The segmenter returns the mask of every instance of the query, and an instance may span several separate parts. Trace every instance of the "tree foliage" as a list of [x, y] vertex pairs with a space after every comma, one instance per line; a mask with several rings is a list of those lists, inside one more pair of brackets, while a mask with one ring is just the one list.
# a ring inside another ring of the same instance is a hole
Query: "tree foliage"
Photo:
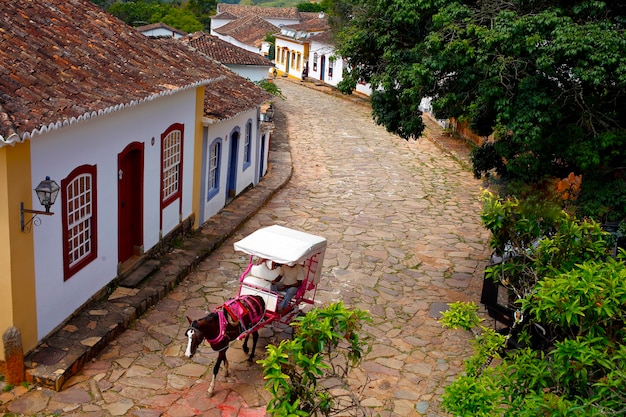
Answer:
[[137, 26], [161, 22], [188, 33], [192, 33], [206, 28], [210, 28], [210, 21], [209, 14], [216, 6], [216, 1], [191, 0], [183, 5], [178, 5], [157, 1], [144, 1], [116, 2], [109, 7], [107, 11], [131, 26]]
[[[423, 129], [419, 105], [423, 97], [432, 98], [432, 107], [436, 118], [454, 118], [467, 121], [472, 129], [480, 135], [494, 135], [494, 141], [478, 149], [475, 155], [476, 174], [482, 175], [494, 170], [505, 177], [531, 184], [545, 177], [565, 178], [571, 171], [583, 177], [583, 196], [598, 190], [593, 185], [601, 183], [608, 196], [626, 177], [626, 3], [616, 0], [486, 0], [480, 1], [422, 0], [335, 0], [331, 11], [334, 27], [338, 34], [339, 53], [351, 64], [341, 90], [349, 92], [358, 81], [369, 82], [373, 87], [372, 102], [374, 120], [405, 138], [419, 138]], [[626, 203], [625, 197], [616, 202], [605, 198], [609, 210], [617, 210]]]
[[284, 340], [277, 346], [271, 345], [267, 346], [267, 358], [257, 361], [262, 364], [266, 387], [272, 397], [267, 406], [267, 412], [274, 416], [301, 416], [362, 415], [359, 396], [350, 385], [348, 378], [350, 371], [359, 364], [369, 348], [369, 342], [361, 337], [360, 332], [363, 325], [371, 320], [364, 310], [345, 308], [342, 302], [331, 304], [324, 308], [317, 308], [298, 318], [291, 325], [295, 327], [296, 334], [293, 340]]
[[323, 0], [319, 3], [315, 2], [302, 2], [297, 4], [296, 6], [299, 12], [326, 12], [330, 5], [330, 0]]
[[217, 0], [188, 0], [187, 4], [185, 9], [190, 12], [203, 24], [206, 30], [210, 30], [211, 24], [211, 16], [215, 14], [217, 6]]
[[[477, 306], [470, 303], [454, 303], [442, 317], [442, 323], [445, 327], [471, 329], [476, 335], [473, 344], [475, 354], [466, 361], [464, 374], [447, 387], [443, 399], [443, 407], [456, 416], [617, 416], [626, 413], [626, 263], [626, 252], [622, 251], [616, 258], [610, 256], [608, 236], [597, 223], [577, 220], [564, 213], [544, 209], [512, 199], [504, 200], [488, 194], [482, 215], [484, 224], [492, 233], [491, 246], [504, 257], [501, 266], [491, 269], [491, 277], [506, 287], [519, 309], [514, 326], [524, 328], [518, 337], [521, 348], [512, 351], [505, 349], [511, 333], [501, 334], [482, 325]], [[546, 330], [541, 348], [533, 344], [530, 331], [537, 324]]]

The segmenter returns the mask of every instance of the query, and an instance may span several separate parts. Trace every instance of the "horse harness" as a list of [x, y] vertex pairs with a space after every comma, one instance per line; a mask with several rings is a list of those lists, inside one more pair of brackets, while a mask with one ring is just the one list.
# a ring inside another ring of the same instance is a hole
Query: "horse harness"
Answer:
[[227, 301], [221, 306], [216, 308], [213, 312], [218, 316], [219, 328], [218, 335], [213, 339], [207, 339], [208, 344], [217, 344], [221, 342], [226, 335], [228, 325], [235, 326], [240, 325], [243, 332], [250, 330], [262, 319], [264, 314], [263, 307], [257, 299], [249, 295], [245, 295]]

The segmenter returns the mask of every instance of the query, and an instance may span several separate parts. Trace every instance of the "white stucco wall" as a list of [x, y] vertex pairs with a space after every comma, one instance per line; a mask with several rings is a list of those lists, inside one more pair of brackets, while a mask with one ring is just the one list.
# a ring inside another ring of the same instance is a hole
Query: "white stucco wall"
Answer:
[[[343, 69], [346, 64], [341, 56], [337, 56], [333, 47], [329, 45], [311, 40], [310, 44], [309, 59], [309, 80], [323, 80], [323, 82], [332, 86], [336, 87], [343, 78]], [[369, 84], [357, 84], [355, 90], [357, 92], [369, 96], [371, 95], [371, 89]], [[334, 57], [332, 77], [329, 76], [330, 58]], [[325, 58], [325, 65], [323, 77], [321, 73], [322, 69], [321, 60], [323, 55]], [[317, 55], [317, 66], [315, 63], [316, 53]]]
[[[112, 281], [117, 275], [118, 255], [118, 155], [130, 142], [144, 142], [143, 244], [146, 251], [159, 242], [161, 146], [161, 134], [174, 123], [184, 123], [182, 206], [182, 219], [192, 214], [193, 160], [193, 142], [196, 93], [194, 88], [103, 116], [98, 117], [35, 137], [31, 143], [33, 188], [47, 175], [59, 183], [76, 167], [86, 164], [97, 166], [97, 187], [98, 245], [97, 258], [66, 281], [63, 276], [62, 205], [61, 194], [52, 209], [54, 216], [45, 217], [40, 225], [33, 228], [35, 255], [35, 261], [38, 333], [40, 339], [53, 330], [98, 291]], [[180, 222], [179, 204], [175, 203], [167, 207], [163, 214], [163, 236]], [[33, 191], [34, 206], [40, 206]]]
[[[276, 37], [276, 48], [275, 67], [280, 71], [287, 74], [292, 77], [301, 78], [304, 67], [307, 60], [305, 53], [305, 45], [298, 42], [293, 42], [282, 38]], [[302, 57], [299, 69], [295, 63], [292, 67], [292, 52], [295, 52], [296, 62], [297, 60], [297, 55], [299, 52]], [[287, 58], [283, 59], [283, 50], [288, 49], [290, 55], [289, 58], [289, 68], [287, 68]]]
[[271, 66], [236, 65], [226, 64], [231, 70], [241, 76], [241, 77], [249, 79], [254, 82], [269, 78], [269, 73]]
[[232, 19], [222, 19], [218, 17], [214, 16], [211, 18], [210, 29], [210, 33], [214, 35], [213, 30], [217, 29], [222, 26], [233, 21]]
[[179, 39], [185, 36], [166, 28], [153, 28], [155, 29], [143, 30], [141, 33], [149, 37], [171, 37], [175, 39]]
[[274, 25], [278, 27], [286, 26], [290, 26], [299, 24], [301, 22], [297, 19], [281, 18], [265, 17], [264, 18], [265, 20]]
[[[205, 127], [203, 143], [203, 169], [201, 189], [201, 199], [203, 206], [199, 215], [200, 223], [204, 223], [223, 208], [226, 203], [228, 183], [227, 185], [230, 158], [231, 142], [231, 134], [239, 127], [239, 140], [237, 160], [236, 189], [237, 195], [250, 185], [255, 185], [259, 182], [260, 140], [258, 108], [254, 108], [231, 119], [217, 122]], [[219, 193], [208, 199], [209, 149], [217, 138], [221, 138], [221, 149], [219, 179]], [[251, 140], [251, 163], [244, 171], [243, 164], [245, 137], [245, 126], [248, 121], [252, 121]], [[267, 152], [267, 143], [265, 147]]]

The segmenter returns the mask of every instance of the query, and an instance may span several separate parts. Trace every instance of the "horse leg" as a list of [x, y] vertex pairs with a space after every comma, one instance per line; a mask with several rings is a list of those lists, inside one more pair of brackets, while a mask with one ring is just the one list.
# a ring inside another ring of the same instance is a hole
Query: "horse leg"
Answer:
[[213, 395], [216, 379], [221, 363], [224, 362], [225, 366], [226, 376], [228, 376], [228, 362], [226, 358], [226, 349], [219, 351], [217, 360], [214, 366], [213, 370], [212, 379], [209, 387], [207, 391], [208, 396], [210, 397]]
[[[252, 333], [253, 339], [252, 349], [248, 359], [248, 362], [251, 363], [253, 362], [254, 354], [255, 356], [255, 351], [257, 344], [257, 343], [259, 336], [257, 331], [255, 331]], [[245, 353], [247, 353], [247, 350], [244, 350]], [[246, 337], [246, 342], [247, 340], [247, 335]]]
[[248, 345], [249, 334], [248, 333], [245, 337], [242, 347], [243, 350], [245, 354], [248, 354], [249, 350]]

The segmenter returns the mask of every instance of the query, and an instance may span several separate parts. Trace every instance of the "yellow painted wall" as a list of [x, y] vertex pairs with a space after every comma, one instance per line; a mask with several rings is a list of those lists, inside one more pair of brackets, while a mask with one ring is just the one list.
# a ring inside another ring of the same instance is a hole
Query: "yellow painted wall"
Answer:
[[196, 89], [196, 113], [194, 131], [194, 157], [193, 184], [192, 207], [192, 211], [195, 215], [195, 218], [193, 227], [196, 229], [200, 226], [200, 215], [199, 211], [201, 203], [200, 198], [200, 189], [202, 182], [202, 178], [203, 174], [202, 170], [203, 138], [203, 131], [202, 120], [204, 113], [204, 103], [205, 87], [200, 87]]
[[[16, 326], [21, 333], [25, 353], [35, 347], [38, 341], [37, 328], [35, 284], [33, 243], [32, 234], [26, 234], [20, 231], [20, 202], [24, 202], [25, 208], [32, 208], [32, 186], [30, 164], [30, 140], [26, 142], [0, 148], [0, 312], [0, 333], [3, 334], [9, 327]], [[0, 360], [4, 360], [4, 347], [0, 338]], [[26, 214], [26, 219], [31, 218]]]

